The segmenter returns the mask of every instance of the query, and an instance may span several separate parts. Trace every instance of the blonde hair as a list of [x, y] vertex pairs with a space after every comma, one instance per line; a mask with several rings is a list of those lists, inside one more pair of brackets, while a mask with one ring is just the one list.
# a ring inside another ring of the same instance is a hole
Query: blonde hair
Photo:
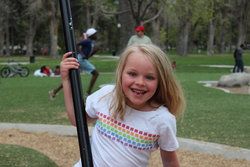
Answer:
[[168, 108], [171, 113], [177, 117], [178, 113], [184, 110], [185, 104], [184, 95], [182, 89], [180, 85], [175, 78], [171, 64], [166, 54], [158, 47], [152, 44], [135, 44], [126, 48], [122, 54], [118, 63], [116, 71], [116, 83], [114, 91], [114, 97], [111, 103], [110, 110], [114, 112], [112, 114], [114, 118], [118, 117], [123, 120], [124, 119], [126, 103], [126, 98], [123, 92], [122, 87], [122, 73], [124, 69], [128, 57], [131, 53], [139, 51], [143, 53], [146, 57], [150, 59], [156, 68], [158, 75], [158, 79], [159, 81], [157, 90], [151, 100], [153, 100], [162, 105]]

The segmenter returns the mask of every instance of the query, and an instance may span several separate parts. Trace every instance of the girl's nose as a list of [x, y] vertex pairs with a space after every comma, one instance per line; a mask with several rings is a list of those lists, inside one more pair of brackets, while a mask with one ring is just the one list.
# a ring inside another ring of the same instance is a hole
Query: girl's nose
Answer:
[[143, 77], [138, 77], [136, 81], [136, 85], [137, 84], [141, 86], [145, 86], [145, 82]]

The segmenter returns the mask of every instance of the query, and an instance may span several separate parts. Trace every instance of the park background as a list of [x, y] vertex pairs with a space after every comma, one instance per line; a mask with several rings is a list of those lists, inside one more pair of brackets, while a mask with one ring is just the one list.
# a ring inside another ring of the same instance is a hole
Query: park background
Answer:
[[[176, 50], [177, 54], [181, 56], [187, 56], [190, 51], [196, 52], [205, 51], [205, 54], [210, 56], [216, 53], [222, 53], [234, 50], [234, 48], [243, 43], [247, 45], [250, 43], [249, 28], [250, 2], [246, 0], [178, 0], [137, 0], [133, 1], [129, 0], [71, 0], [73, 24], [75, 33], [75, 40], [81, 39], [82, 34], [87, 28], [94, 27], [99, 31], [99, 44], [104, 52], [119, 54], [127, 44], [129, 37], [135, 33], [134, 29], [139, 25], [145, 26], [147, 35], [151, 38], [154, 43], [158, 45], [164, 50]], [[38, 55], [46, 52], [50, 57], [58, 57], [60, 53], [64, 52], [64, 44], [62, 24], [59, 1], [55, 0], [48, 1], [44, 0], [22, 0], [18, 1], [12, 0], [1, 0], [0, 11], [0, 55], [25, 54], [28, 56]]]
[[[249, 123], [250, 119], [249, 110], [250, 106], [249, 102], [250, 98], [249, 94], [229, 94], [217, 89], [205, 87], [197, 81], [218, 81], [222, 75], [229, 74], [234, 63], [233, 50], [243, 42], [248, 48], [249, 34], [249, 1], [243, 0], [234, 1], [230, 0], [207, 0], [143, 1], [116, 0], [112, 1], [102, 0], [89, 1], [79, 0], [71, 0], [74, 27], [76, 40], [80, 39], [81, 33], [89, 27], [94, 27], [99, 30], [97, 45], [103, 46], [101, 52], [90, 60], [101, 73], [93, 90], [99, 89], [99, 85], [113, 83], [114, 71], [119, 54], [125, 47], [129, 37], [134, 34], [134, 28], [140, 24], [146, 26], [146, 35], [150, 36], [153, 42], [161, 47], [173, 61], [177, 62], [176, 74], [183, 87], [187, 101], [187, 108], [183, 118], [178, 119], [178, 137], [188, 138], [240, 147], [250, 149], [250, 128]], [[48, 91], [58, 86], [61, 78], [51, 77], [35, 77], [31, 74], [43, 65], [47, 65], [53, 68], [60, 63], [61, 57], [64, 52], [64, 40], [58, 0], [47, 1], [39, 0], [34, 1], [24, 0], [19, 1], [9, 0], [2, 0], [0, 6], [1, 10], [0, 17], [1, 22], [0, 29], [0, 63], [6, 63], [11, 59], [17, 62], [30, 62], [31, 55], [35, 57], [35, 62], [25, 65], [30, 68], [31, 75], [25, 79], [18, 76], [10, 78], [0, 78], [0, 122], [17, 123], [54, 124], [66, 125], [70, 124], [66, 116], [62, 91], [57, 97], [55, 101], [50, 101]], [[243, 54], [245, 66], [250, 66], [250, 53], [247, 48]], [[90, 75], [81, 75], [84, 92], [90, 78]], [[203, 65], [227, 65], [231, 68], [224, 68], [208, 67]], [[11, 149], [1, 145], [3, 154]], [[1, 64], [0, 69], [5, 65]]]

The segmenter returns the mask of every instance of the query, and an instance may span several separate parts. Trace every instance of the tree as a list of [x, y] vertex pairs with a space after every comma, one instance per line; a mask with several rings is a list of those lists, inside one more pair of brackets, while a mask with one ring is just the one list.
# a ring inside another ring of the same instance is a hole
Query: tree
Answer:
[[6, 10], [8, 6], [9, 5], [7, 5], [5, 0], [3, 0], [1, 5], [0, 6], [0, 23], [3, 23], [0, 26], [0, 34], [3, 34], [1, 35], [0, 36], [0, 55], [3, 55], [4, 53], [4, 38], [5, 30], [6, 28], [4, 27], [5, 23], [6, 19], [5, 21], [6, 17], [5, 17], [7, 14], [8, 10]]
[[151, 38], [154, 43], [162, 48], [164, 48], [164, 43], [166, 39], [164, 28], [166, 28], [166, 25], [167, 19], [164, 18], [164, 9], [168, 9], [166, 7], [167, 2], [163, 1], [160, 1], [157, 3], [152, 4], [151, 9], [152, 7], [150, 14], [151, 12], [151, 16], [149, 19], [145, 20], [144, 20], [142, 24], [152, 23], [151, 24]]
[[33, 47], [33, 43], [36, 33], [38, 26], [45, 20], [47, 16], [45, 11], [43, 11], [45, 2], [44, 0], [35, 0], [37, 1], [29, 0], [22, 0], [23, 4], [26, 8], [25, 15], [27, 29], [25, 33], [26, 33], [26, 44], [27, 48], [26, 55], [28, 56], [32, 56], [34, 48]]
[[187, 55], [189, 36], [191, 24], [192, 13], [191, 11], [192, 7], [194, 4], [195, 3], [191, 2], [193, 0], [177, 0], [176, 7], [175, 7], [177, 11], [178, 15], [179, 25], [179, 36], [177, 42], [177, 51], [178, 55], [182, 56], [186, 56]]
[[49, 56], [53, 58], [59, 57], [58, 56], [58, 48], [57, 50], [58, 42], [58, 35], [60, 19], [60, 14], [59, 1], [57, 0], [49, 0], [51, 1], [47, 1], [48, 9], [48, 16], [50, 19], [49, 18], [50, 39], [50, 45]]
[[[163, 7], [160, 5], [161, 1], [157, 0], [124, 0], [119, 0], [119, 7], [118, 11], [120, 11], [119, 18], [119, 22], [121, 25], [120, 32], [121, 38], [120, 42], [121, 48], [125, 47], [129, 38], [133, 33], [134, 35], [134, 28], [139, 25], [144, 25], [148, 23], [151, 23], [159, 17], [163, 10]], [[160, 31], [158, 26], [155, 25], [155, 27], [153, 27], [155, 37], [157, 34], [159, 38], [159, 36], [158, 32]], [[159, 23], [156, 20], [155, 23]]]
[[0, 40], [1, 40], [0, 45], [1, 54], [0, 55], [3, 55], [5, 51], [6, 56], [7, 55], [9, 55], [14, 52], [13, 51], [14, 46], [15, 42], [14, 34], [14, 30], [16, 27], [19, 17], [19, 2], [12, 0], [3, 0], [2, 2], [1, 0], [0, 15], [0, 19], [1, 23], [0, 30], [1, 35]]
[[129, 6], [129, 2], [126, 0], [119, 0], [119, 6], [118, 11], [124, 11], [120, 13], [118, 17], [118, 22], [120, 25], [120, 37], [117, 38], [120, 38], [119, 46], [120, 46], [118, 50], [120, 50], [126, 46], [128, 41], [130, 37], [134, 32], [133, 28], [135, 24], [133, 18], [132, 14], [128, 11], [130, 11]]
[[3, 55], [4, 53], [4, 45], [5, 37], [4, 39], [6, 32], [5, 32], [6, 30], [6, 23], [7, 25], [6, 21], [8, 21], [5, 19], [9, 17], [5, 17], [9, 15], [8, 13], [9, 9], [8, 11], [8, 5], [6, 0], [3, 0], [0, 6], [0, 22], [2, 23], [0, 27], [0, 35], [1, 33], [0, 38], [0, 55]]
[[[136, 25], [142, 25], [152, 21], [156, 19], [161, 13], [163, 9], [164, 8], [157, 4], [159, 4], [159, 0], [128, 0], [129, 6], [129, 8], [134, 20], [135, 20]], [[159, 6], [160, 8], [160, 9], [158, 8]]]
[[216, 28], [216, 35], [214, 36], [218, 37], [214, 40], [216, 40], [216, 44], [215, 44], [217, 47], [219, 52], [222, 53], [225, 51], [226, 47], [226, 45], [229, 46], [231, 46], [232, 42], [232, 38], [234, 33], [232, 30], [232, 26], [233, 22], [230, 20], [233, 20], [234, 16], [231, 9], [232, 5], [227, 1], [231, 1], [229, 0], [222, 0], [221, 6], [218, 12], [217, 17], [217, 23], [218, 21]]
[[208, 3], [210, 3], [209, 5], [212, 12], [211, 13], [211, 17], [209, 18], [208, 31], [207, 49], [207, 55], [213, 55], [214, 53], [214, 43], [215, 27], [215, 20], [214, 16], [215, 14], [214, 10], [215, 4], [214, 0], [212, 0]]
[[[212, 55], [217, 50], [222, 52], [226, 49], [234, 47], [242, 43], [246, 43], [250, 40], [249, 21], [249, 14], [250, 3], [246, 0], [240, 0], [236, 1], [230, 0], [212, 0], [210, 1], [204, 0], [145, 0], [71, 0], [72, 13], [76, 38], [78, 41], [80, 36], [87, 28], [92, 27], [96, 28], [100, 34], [99, 38], [104, 48], [108, 48], [104, 51], [120, 51], [125, 47], [130, 36], [134, 34], [134, 28], [140, 24], [145, 26], [147, 35], [149, 35], [154, 43], [165, 49], [171, 46], [171, 48], [177, 48], [177, 53], [182, 56], [186, 56], [188, 51], [192, 51], [198, 48], [203, 48], [207, 49], [207, 55]], [[34, 48], [41, 48], [46, 46], [49, 51], [51, 57], [55, 57], [58, 55], [57, 50], [57, 46], [63, 46], [62, 26], [60, 26], [60, 21], [58, 4], [57, 0], [46, 1], [44, 0], [22, 0], [18, 1], [14, 0], [2, 0], [0, 3], [0, 20], [2, 24], [0, 26], [0, 55], [6, 54], [9, 55], [13, 53], [13, 46], [27, 46], [27, 55], [32, 56]]]
[[81, 31], [78, 33], [82, 33], [85, 30], [91, 27], [95, 27], [96, 29], [98, 17], [101, 17], [100, 10], [102, 7], [102, 2], [99, 0], [72, 0], [72, 5], [71, 3], [72, 9], [72, 15], [74, 23], [74, 26], [77, 30], [77, 34], [79, 29]]
[[[226, 9], [226, 6], [229, 4], [223, 0], [210, 0], [212, 1], [208, 2], [208, 9], [209, 13], [208, 14], [208, 33], [207, 50], [207, 55], [212, 56], [210, 55], [214, 55], [215, 47], [214, 49], [215, 42], [214, 44], [215, 38], [216, 30], [218, 30], [218, 26], [215, 25], [217, 24], [221, 24], [220, 21], [221, 19], [221, 22], [223, 18], [217, 17], [221, 15], [224, 9]], [[219, 46], [223, 46], [223, 40], [224, 40], [222, 36], [218, 36], [221, 37], [222, 37], [220, 43], [221, 41], [221, 45]], [[223, 33], [223, 31], [222, 31], [219, 33]]]
[[[213, 53], [215, 27], [214, 16], [214, 1], [217, 1], [215, 0], [210, 1], [202, 0], [198, 1], [194, 0], [177, 0], [177, 2], [174, 9], [175, 9], [179, 22], [179, 37], [177, 41], [177, 53], [181, 56], [186, 56], [187, 54], [188, 48], [193, 48], [193, 44], [198, 45], [201, 39], [199, 34], [198, 36], [197, 33], [205, 33], [200, 30], [207, 28], [204, 25], [208, 24], [208, 32], [207, 49], [209, 53]], [[196, 31], [197, 28], [199, 28], [199, 31]]]
[[237, 15], [238, 29], [237, 46], [238, 47], [245, 42], [247, 30], [247, 28], [249, 20], [248, 21], [249, 17], [250, 11], [249, 13], [250, 2], [247, 0], [238, 0], [240, 1], [235, 1], [236, 8], [235, 12]]

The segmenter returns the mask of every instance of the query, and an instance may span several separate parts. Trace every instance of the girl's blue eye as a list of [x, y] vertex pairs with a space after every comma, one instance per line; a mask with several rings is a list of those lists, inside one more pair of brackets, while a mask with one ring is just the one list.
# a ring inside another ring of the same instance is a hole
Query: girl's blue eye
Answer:
[[136, 76], [136, 73], [132, 72], [131, 72], [127, 74], [131, 76], [133, 77]]
[[147, 76], [146, 79], [150, 80], [154, 80], [154, 77], [150, 76]]

